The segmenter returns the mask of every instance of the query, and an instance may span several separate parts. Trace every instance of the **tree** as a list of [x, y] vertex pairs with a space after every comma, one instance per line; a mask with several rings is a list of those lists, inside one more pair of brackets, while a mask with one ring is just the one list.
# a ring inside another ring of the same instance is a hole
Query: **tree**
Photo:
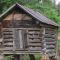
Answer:
[[57, 7], [58, 15], [59, 17], [60, 15], [60, 1]]
[[2, 13], [3, 7], [3, 2], [4, 1], [0, 0], [0, 15]]

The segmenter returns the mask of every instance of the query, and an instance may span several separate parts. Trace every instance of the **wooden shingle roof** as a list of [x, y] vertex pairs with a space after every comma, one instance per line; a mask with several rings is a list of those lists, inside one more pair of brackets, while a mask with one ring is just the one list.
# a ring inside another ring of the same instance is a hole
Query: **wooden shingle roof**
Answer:
[[24, 10], [24, 11], [32, 16], [41, 22], [49, 25], [56, 26], [58, 27], [59, 25], [53, 21], [49, 19], [40, 13], [32, 10], [33, 9], [28, 8], [17, 3], [18, 4], [15, 4], [12, 6], [5, 12], [1, 15], [0, 14], [0, 19], [4, 19], [2, 18], [11, 10], [15, 7], [19, 7], [19, 8]]

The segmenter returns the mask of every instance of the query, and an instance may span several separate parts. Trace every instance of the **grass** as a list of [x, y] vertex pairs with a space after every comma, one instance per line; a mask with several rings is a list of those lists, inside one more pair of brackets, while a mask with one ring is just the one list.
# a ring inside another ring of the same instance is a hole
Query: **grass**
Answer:
[[6, 56], [5, 55], [4, 60], [12, 60], [11, 57], [12, 56]]
[[35, 60], [41, 60], [41, 56], [38, 54], [36, 55], [35, 56]]
[[[41, 60], [41, 58], [40, 54], [35, 54], [37, 55], [33, 55], [35, 56], [35, 60]], [[5, 56], [4, 60], [12, 60], [11, 57], [12, 56]], [[24, 55], [24, 60], [30, 60], [29, 55]]]

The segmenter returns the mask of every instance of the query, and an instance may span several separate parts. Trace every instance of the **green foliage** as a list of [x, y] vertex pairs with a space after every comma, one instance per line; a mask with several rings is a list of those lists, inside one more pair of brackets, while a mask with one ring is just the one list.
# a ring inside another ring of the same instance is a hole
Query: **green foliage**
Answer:
[[35, 57], [36, 60], [41, 60], [41, 58], [40, 54], [36, 54]]
[[[37, 11], [43, 14], [49, 18], [53, 20], [58, 23], [59, 22], [60, 24], [60, 16], [59, 18], [58, 13], [56, 9], [54, 8], [53, 7], [51, 0], [46, 0], [47, 1], [47, 2], [45, 2], [46, 1], [44, 0], [42, 0], [46, 3], [44, 3], [43, 4], [42, 6], [39, 2], [37, 2], [33, 4], [33, 2], [25, 5], [28, 6], [26, 7], [32, 8], [32, 9]], [[49, 4], [49, 2], [50, 2], [50, 3]]]
[[12, 56], [5, 56], [4, 60], [12, 60], [12, 57], [11, 59]]
[[30, 0], [0, 0], [0, 13], [5, 11], [6, 9], [7, 11], [7, 8], [16, 3], [25, 4]]
[[[41, 58], [40, 54], [35, 54], [35, 60], [41, 60]], [[4, 60], [12, 60], [12, 57], [11, 59], [12, 56], [5, 56]], [[28, 54], [26, 55], [24, 55], [24, 60], [30, 60], [30, 58]]]
[[30, 60], [30, 59], [28, 55], [24, 55], [24, 60]]

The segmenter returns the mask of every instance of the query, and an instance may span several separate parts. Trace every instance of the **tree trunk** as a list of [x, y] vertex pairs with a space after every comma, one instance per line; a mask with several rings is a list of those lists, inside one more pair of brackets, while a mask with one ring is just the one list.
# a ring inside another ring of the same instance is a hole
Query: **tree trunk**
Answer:
[[24, 55], [22, 54], [20, 54], [20, 59], [18, 60], [24, 60]]
[[22, 54], [18, 55], [14, 55], [14, 58], [11, 60], [24, 60], [24, 55]]

